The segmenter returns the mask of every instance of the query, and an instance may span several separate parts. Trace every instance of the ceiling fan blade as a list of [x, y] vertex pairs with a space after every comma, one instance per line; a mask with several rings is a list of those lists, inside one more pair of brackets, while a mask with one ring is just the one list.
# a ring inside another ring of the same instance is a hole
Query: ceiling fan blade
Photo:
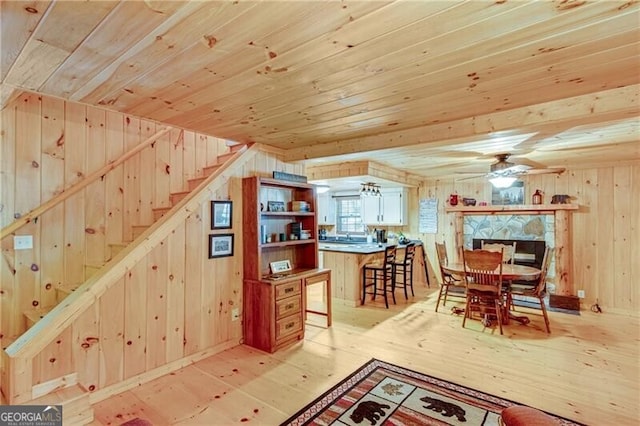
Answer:
[[559, 174], [563, 173], [566, 169], [562, 168], [545, 168], [541, 169], [530, 169], [525, 172], [525, 174], [529, 175], [538, 174]]

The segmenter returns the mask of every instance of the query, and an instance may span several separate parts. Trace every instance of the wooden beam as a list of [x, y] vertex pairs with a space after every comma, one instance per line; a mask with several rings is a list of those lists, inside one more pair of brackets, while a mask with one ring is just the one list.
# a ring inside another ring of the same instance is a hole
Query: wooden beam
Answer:
[[162, 136], [173, 129], [169, 127], [166, 127], [147, 139], [116, 160], [104, 166], [73, 186], [65, 190], [55, 197], [46, 202], [24, 215], [7, 226], [0, 231], [0, 239], [3, 239], [14, 232], [21, 227], [27, 224], [61, 202], [80, 191], [118, 166], [150, 145]]
[[584, 124], [606, 120], [636, 117], [639, 112], [640, 84], [628, 86], [536, 105], [448, 122], [429, 125], [417, 128], [386, 133], [367, 137], [337, 141], [288, 150], [284, 157], [285, 161], [296, 161], [307, 159], [327, 157], [424, 144], [439, 146], [449, 145], [451, 139], [470, 137], [508, 130], [527, 131], [542, 127], [548, 128], [550, 124], [566, 127], [572, 127], [574, 123]]
[[342, 162], [327, 164], [307, 166], [306, 175], [310, 180], [329, 179], [333, 179], [349, 177], [370, 176], [412, 186], [418, 186], [423, 180], [423, 178], [404, 171], [375, 162], [369, 161], [355, 161], [351, 162]]

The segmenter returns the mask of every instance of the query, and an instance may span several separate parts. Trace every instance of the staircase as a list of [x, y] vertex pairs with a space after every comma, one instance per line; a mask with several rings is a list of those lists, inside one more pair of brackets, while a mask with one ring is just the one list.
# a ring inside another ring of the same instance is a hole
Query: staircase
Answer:
[[[246, 145], [238, 144], [230, 147], [230, 152], [217, 156], [216, 164], [203, 168], [202, 176], [187, 180], [188, 190], [169, 194], [170, 207], [152, 208], [154, 224], [172, 210], [171, 209], [194, 190], [212, 174], [222, 166], [241, 149]], [[109, 244], [109, 249], [108, 258], [101, 264], [84, 264], [85, 277], [85, 281], [97, 272], [109, 261], [146, 231], [153, 223], [148, 224], [138, 224], [132, 226], [132, 240]], [[55, 304], [48, 306], [35, 308], [23, 312], [26, 323], [26, 329], [30, 328], [34, 325], [56, 306]], [[55, 286], [56, 296], [56, 304], [58, 304], [84, 283], [66, 283]]]

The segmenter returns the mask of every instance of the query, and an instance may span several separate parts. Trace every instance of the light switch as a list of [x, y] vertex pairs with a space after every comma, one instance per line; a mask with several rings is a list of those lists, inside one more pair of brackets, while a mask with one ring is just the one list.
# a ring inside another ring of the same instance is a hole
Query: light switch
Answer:
[[32, 249], [33, 247], [33, 236], [31, 235], [21, 235], [17, 236], [14, 236], [14, 250], [19, 250]]

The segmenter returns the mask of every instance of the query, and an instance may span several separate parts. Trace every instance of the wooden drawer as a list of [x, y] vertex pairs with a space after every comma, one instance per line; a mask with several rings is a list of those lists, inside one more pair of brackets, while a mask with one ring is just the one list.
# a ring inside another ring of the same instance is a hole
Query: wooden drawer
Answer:
[[288, 297], [295, 296], [293, 295], [301, 294], [301, 280], [296, 280], [298, 281], [293, 281], [281, 284], [275, 285], [275, 299], [278, 300]]
[[276, 301], [276, 320], [277, 320], [290, 315], [301, 312], [301, 295], [296, 296]]
[[276, 321], [276, 341], [297, 333], [302, 330], [302, 315], [296, 314]]

